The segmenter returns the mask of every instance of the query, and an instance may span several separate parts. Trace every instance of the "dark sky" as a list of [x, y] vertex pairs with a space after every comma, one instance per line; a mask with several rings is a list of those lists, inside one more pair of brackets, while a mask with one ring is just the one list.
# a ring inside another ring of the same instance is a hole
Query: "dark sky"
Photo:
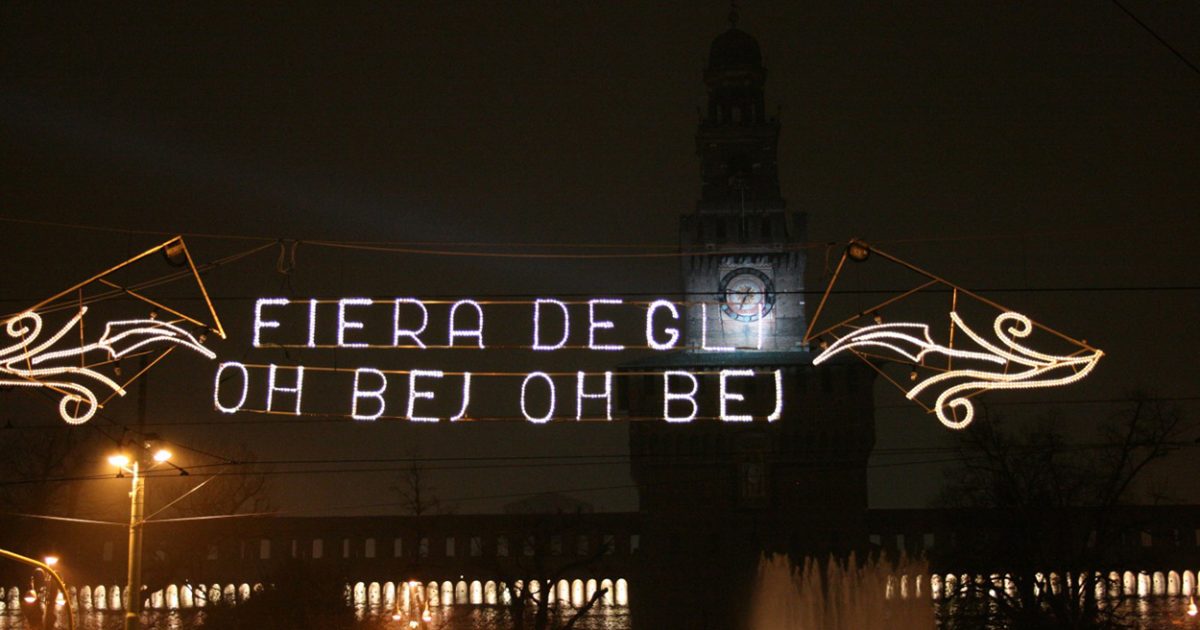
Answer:
[[[329, 8], [175, 4], [122, 13], [91, 5], [5, 4], [0, 14], [0, 216], [156, 232], [358, 241], [481, 241], [506, 251], [531, 251], [510, 243], [659, 245], [676, 243], [678, 216], [691, 210], [700, 190], [693, 136], [704, 94], [701, 73], [709, 41], [727, 27], [722, 3], [509, 3], [458, 2]], [[809, 216], [809, 240], [820, 243], [860, 237], [1096, 345], [1109, 353], [1093, 378], [1062, 392], [1001, 396], [999, 401], [1046, 401], [1079, 436], [1117, 407], [1104, 402], [1139, 387], [1169, 398], [1196, 398], [1199, 300], [1195, 244], [1200, 233], [1200, 77], [1112, 3], [846, 3], [746, 2], [739, 26], [759, 38], [768, 70], [767, 100], [782, 120], [780, 168], [784, 197]], [[533, 261], [349, 252], [301, 244], [291, 276], [278, 274], [273, 251], [214, 273], [208, 282], [233, 336], [212, 346], [224, 357], [237, 357], [249, 345], [250, 297], [293, 293], [298, 296], [676, 293], [680, 286], [676, 260]], [[211, 410], [211, 364], [174, 358], [153, 374], [149, 404], [155, 422], [208, 422], [158, 431], [215, 450], [245, 444], [263, 459], [616, 454], [627, 452], [625, 426], [442, 425], [416, 428], [390, 423], [261, 424], [260, 416], [220, 416]], [[91, 231], [2, 222], [5, 312], [15, 311], [161, 238], [150, 234]], [[603, 509], [633, 509], [633, 490], [578, 491], [632, 483], [625, 465], [523, 466], [439, 472], [434, 483], [445, 500], [493, 496], [460, 503], [460, 512], [496, 509], [512, 495], [543, 490], [569, 491]], [[942, 478], [940, 465], [892, 465], [931, 456], [897, 456], [897, 447], [950, 445], [946, 430], [880, 384], [879, 441], [871, 479], [872, 506], [925, 506]], [[390, 501], [391, 474], [330, 474], [280, 477], [276, 502], [287, 509], [318, 510]], [[1193, 2], [1129, 2], [1125, 5], [1192, 61], [1200, 59], [1200, 10]], [[1198, 502], [1194, 451], [1185, 448], [1157, 473], [1147, 488]], [[193, 255], [206, 261], [253, 246], [253, 241], [190, 237]], [[825, 249], [810, 250], [809, 288], [821, 288]], [[1013, 417], [1037, 413], [1044, 406], [997, 407]], [[856, 288], [891, 288], [887, 280], [864, 275]], [[110, 409], [122, 422], [132, 417], [132, 400]], [[48, 404], [30, 423], [57, 423]]]

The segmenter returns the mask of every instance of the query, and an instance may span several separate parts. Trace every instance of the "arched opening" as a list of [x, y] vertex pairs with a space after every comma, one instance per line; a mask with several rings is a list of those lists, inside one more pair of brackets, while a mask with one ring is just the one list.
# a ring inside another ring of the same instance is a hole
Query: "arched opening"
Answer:
[[396, 588], [394, 582], [388, 581], [383, 584], [383, 606], [386, 608], [394, 608], [396, 603]]
[[1125, 571], [1122, 577], [1122, 591], [1124, 596], [1134, 596], [1137, 592], [1137, 579], [1131, 571]]
[[206, 604], [216, 604], [221, 602], [222, 598], [222, 591], [220, 586], [216, 584], [209, 586], [208, 596], [206, 599]]
[[571, 593], [569, 581], [562, 579], [557, 582], [555, 596], [552, 604], [557, 605], [569, 605], [571, 601]]
[[378, 608], [381, 602], [382, 594], [381, 587], [378, 582], [373, 582], [369, 584], [367, 592], [367, 605], [373, 609]]
[[1143, 571], [1138, 573], [1136, 583], [1136, 593], [1139, 598], [1143, 598], [1149, 595], [1151, 587], [1150, 575]]
[[470, 583], [470, 604], [477, 605], [483, 604], [484, 599], [483, 594], [483, 585], [477, 580], [475, 580]]
[[427, 584], [426, 602], [431, 606], [439, 606], [441, 601], [439, 588], [437, 583], [432, 581]]
[[1169, 596], [1179, 596], [1181, 591], [1180, 580], [1180, 576], [1178, 572], [1172, 570], [1167, 573], [1167, 585], [1166, 594]]
[[112, 585], [109, 589], [109, 610], [119, 610], [123, 609], [122, 589], [116, 585]]
[[1190, 570], [1185, 570], [1182, 576], [1181, 595], [1187, 597], [1191, 597], [1196, 594], [1195, 581], [1195, 574]]
[[958, 577], [952, 574], [948, 574], [945, 578], [944, 594], [948, 598], [956, 596], [958, 593]]
[[222, 595], [225, 604], [232, 605], [236, 603], [236, 590], [233, 584], [229, 584], [224, 587]]
[[166, 589], [165, 598], [165, 604], [168, 609], [175, 610], [180, 608], [180, 600], [178, 587], [174, 584], [169, 584]]
[[248, 583], [242, 583], [238, 588], [238, 603], [243, 602], [247, 600], [251, 597], [251, 589]]
[[1152, 574], [1151, 583], [1151, 593], [1155, 596], [1162, 596], [1166, 594], [1166, 580], [1164, 574], [1160, 571], [1156, 571]]
[[1051, 593], [1056, 596], [1060, 594], [1061, 590], [1061, 579], [1059, 574], [1051, 572], [1050, 577], [1049, 584]]
[[907, 599], [911, 596], [910, 587], [910, 577], [906, 574], [900, 576], [900, 597], [903, 599]]
[[614, 586], [610, 579], [604, 578], [601, 583], [601, 588], [605, 590], [605, 592], [602, 598], [602, 603], [606, 605], [612, 605], [615, 599]]
[[469, 588], [466, 582], [461, 579], [455, 586], [454, 604], [469, 604]]
[[628, 606], [628, 584], [625, 578], [619, 578], [616, 583], [616, 604], [619, 606]]
[[79, 589], [78, 596], [79, 607], [84, 611], [91, 611], [93, 608], [92, 592], [90, 586], [85, 585]]
[[352, 605], [356, 608], [361, 608], [365, 607], [366, 601], [366, 585], [361, 582], [356, 582], [353, 587], [352, 594]]
[[498, 596], [500, 603], [506, 606], [512, 604], [512, 592], [506, 583], [500, 582], [497, 586]]
[[405, 611], [410, 611], [414, 600], [424, 600], [424, 586], [415, 580], [407, 583], [398, 583], [396, 595], [398, 600], [398, 607]]
[[108, 609], [107, 588], [103, 585], [98, 585], [94, 591], [94, 609], [103, 611]]
[[941, 599], [943, 586], [941, 576], [937, 574], [932, 574], [929, 579], [930, 581], [930, 588], [932, 599], [937, 600]]
[[590, 601], [593, 596], [594, 596], [598, 589], [598, 585], [597, 581], [593, 578], [587, 580], [586, 584], [586, 588], [585, 597], [586, 601]]
[[190, 609], [195, 606], [195, 601], [193, 587], [189, 584], [184, 584], [179, 590], [179, 604], [181, 608]]
[[454, 586], [452, 582], [448, 581], [443, 581], [441, 588], [441, 606], [448, 606], [454, 604]]
[[584, 582], [580, 579], [574, 579], [571, 584], [571, 604], [576, 607], [581, 607], [585, 604], [584, 589]]
[[484, 584], [483, 589], [484, 603], [490, 605], [494, 605], [498, 603], [497, 586], [494, 581], [489, 580]]

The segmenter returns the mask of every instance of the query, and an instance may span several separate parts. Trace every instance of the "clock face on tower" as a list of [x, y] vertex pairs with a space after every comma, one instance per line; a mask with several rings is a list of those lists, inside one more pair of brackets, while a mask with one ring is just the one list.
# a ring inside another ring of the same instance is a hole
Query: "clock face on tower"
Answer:
[[755, 268], [744, 267], [730, 270], [722, 279], [719, 286], [722, 312], [728, 317], [737, 321], [746, 322], [754, 321], [769, 314], [774, 306], [776, 298], [774, 284], [767, 274]]

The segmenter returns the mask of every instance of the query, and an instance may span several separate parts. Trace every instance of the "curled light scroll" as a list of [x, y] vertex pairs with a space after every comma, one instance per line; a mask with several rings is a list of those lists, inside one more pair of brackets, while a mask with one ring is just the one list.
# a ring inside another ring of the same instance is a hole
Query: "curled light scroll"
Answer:
[[[111, 361], [154, 344], [171, 343], [194, 350], [209, 359], [215, 358], [215, 354], [204, 346], [190, 333], [174, 324], [153, 319], [118, 320], [106, 323], [100, 339], [93, 343], [60, 350], [50, 350], [74, 327], [79, 324], [88, 310], [85, 305], [54, 334], [40, 341], [44, 328], [41, 316], [29, 310], [11, 318], [5, 323], [5, 334], [17, 342], [0, 349], [0, 385], [9, 386], [50, 388], [62, 394], [59, 406], [60, 417], [70, 424], [83, 424], [93, 417], [99, 406], [98, 398], [93, 388], [99, 385], [123, 396], [126, 392], [122, 386], [104, 374], [84, 366], [63, 364], [64, 359], [81, 357], [92, 351], [104, 351]], [[77, 380], [93, 381], [97, 384], [82, 384]]]
[[989, 390], [1046, 388], [1071, 384], [1087, 376], [1104, 354], [1096, 349], [1080, 355], [1055, 355], [1039, 352], [1017, 342], [1033, 333], [1033, 323], [1027, 316], [1013, 312], [1002, 312], [993, 321], [993, 332], [998, 344], [983, 337], [968, 326], [957, 313], [952, 311], [949, 316], [954, 324], [984, 351], [969, 351], [947, 347], [933, 342], [927, 324], [913, 323], [888, 323], [864, 327], [838, 340], [813, 360], [815, 366], [844, 351], [858, 352], [863, 349], [890, 351], [914, 363], [922, 363], [927, 355], [934, 353], [960, 359], [981, 361], [999, 366], [1001, 371], [987, 371], [976, 369], [952, 369], [924, 379], [907, 391], [906, 397], [912, 400], [932, 386], [955, 382], [938, 394], [933, 409], [940, 421], [949, 428], [960, 429], [970, 424], [976, 413], [970, 395]]

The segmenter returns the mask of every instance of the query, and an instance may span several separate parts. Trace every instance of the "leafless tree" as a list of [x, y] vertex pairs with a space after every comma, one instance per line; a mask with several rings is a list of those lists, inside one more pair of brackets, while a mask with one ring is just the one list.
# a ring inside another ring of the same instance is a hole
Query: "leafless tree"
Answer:
[[550, 549], [551, 541], [556, 537], [564, 543], [585, 532], [580, 514], [566, 514], [560, 513], [535, 516], [518, 549], [513, 549], [508, 563], [497, 562], [496, 573], [509, 593], [508, 614], [512, 630], [572, 630], [606, 594], [607, 589], [599, 588], [578, 607], [571, 600], [561, 601], [558, 597], [556, 587], [560, 580], [568, 578], [584, 568], [594, 565], [610, 552], [610, 542], [603, 538], [588, 553], [566, 560], [561, 549], [558, 555]]
[[[996, 623], [1015, 628], [1082, 628], [1121, 627], [1121, 606], [1102, 606], [1096, 595], [1097, 587], [1108, 591], [1107, 577], [1096, 575], [1111, 562], [1120, 542], [1143, 525], [1117, 516], [1121, 506], [1132, 501], [1133, 489], [1149, 468], [1181, 444], [1180, 439], [1188, 429], [1178, 409], [1141, 393], [1131, 395], [1122, 409], [1100, 424], [1093, 443], [1071, 443], [1058, 428], [1057, 418], [1049, 415], [1022, 431], [1007, 430], [1000, 418], [983, 417], [962, 434], [962, 466], [951, 473], [941, 500], [944, 505], [989, 515], [977, 540], [959, 542], [971, 552], [958, 559], [1000, 576], [998, 584], [990, 580], [963, 585], [963, 597], [956, 607], [959, 616], [976, 617], [971, 623]], [[1052, 575], [1060, 576], [1061, 584], [1051, 584]]]
[[442, 503], [432, 482], [430, 471], [421, 459], [414, 452], [410, 452], [408, 464], [398, 471], [397, 482], [389, 488], [395, 493], [402, 513], [414, 516], [425, 516], [450, 511]]

